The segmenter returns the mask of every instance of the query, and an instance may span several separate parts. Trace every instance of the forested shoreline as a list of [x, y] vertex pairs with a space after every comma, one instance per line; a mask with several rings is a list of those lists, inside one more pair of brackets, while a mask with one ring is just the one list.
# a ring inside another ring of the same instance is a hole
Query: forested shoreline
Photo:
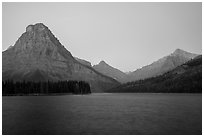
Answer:
[[27, 81], [15, 82], [11, 80], [7, 80], [2, 82], [2, 94], [3, 96], [20, 95], [54, 95], [73, 94], [90, 94], [91, 92], [90, 86], [87, 82], [81, 81], [59, 81], [55, 82], [51, 81], [43, 82], [35, 82]]

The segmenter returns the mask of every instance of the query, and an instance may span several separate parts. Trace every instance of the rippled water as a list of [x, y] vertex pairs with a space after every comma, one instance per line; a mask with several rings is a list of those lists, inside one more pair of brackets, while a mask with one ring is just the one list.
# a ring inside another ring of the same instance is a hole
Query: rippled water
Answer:
[[75, 95], [53, 96], [24, 96], [2, 97], [2, 102], [3, 106], [2, 113], [2, 122], [3, 134], [146, 134], [144, 135], [153, 134], [202, 134], [202, 94], [135, 94], [98, 94], [86, 95]]

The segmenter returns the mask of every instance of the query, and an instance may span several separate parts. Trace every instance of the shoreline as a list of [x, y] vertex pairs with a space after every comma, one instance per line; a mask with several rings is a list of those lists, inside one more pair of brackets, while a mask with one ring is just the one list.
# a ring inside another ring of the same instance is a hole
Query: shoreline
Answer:
[[71, 95], [101, 95], [99, 94], [104, 95], [113, 94], [111, 95], [116, 94], [153, 94], [157, 95], [162, 94], [174, 94], [183, 95], [181, 94], [190, 95], [202, 95], [202, 93], [109, 93], [103, 92], [105, 93], [95, 93], [85, 94], [81, 94], [65, 93], [56, 93], [42, 94], [44, 93], [37, 94], [39, 93], [33, 94], [12, 94], [2, 95], [2, 97], [5, 96], [56, 96]]
[[46, 94], [42, 93], [36, 93], [34, 94], [11, 94], [1, 95], [4, 96], [56, 96], [69, 95], [89, 95], [87, 94], [80, 94], [66, 93], [50, 93]]

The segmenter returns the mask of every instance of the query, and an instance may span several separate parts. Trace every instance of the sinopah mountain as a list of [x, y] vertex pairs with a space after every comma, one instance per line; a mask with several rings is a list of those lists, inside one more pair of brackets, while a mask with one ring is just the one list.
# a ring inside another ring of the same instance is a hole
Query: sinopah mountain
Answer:
[[89, 82], [93, 91], [94, 92], [98, 92], [106, 90], [119, 84], [117, 81], [96, 71], [92, 68], [88, 66], [82, 64], [75, 59], [71, 54], [59, 41], [45, 25], [41, 23], [38, 23], [34, 25], [29, 25], [26, 30], [16, 42], [14, 46], [10, 48], [3, 52], [2, 57], [2, 76], [4, 81], [8, 79], [16, 81], [20, 81], [24, 80], [31, 81], [45, 81], [49, 80], [53, 81], [64, 80], [81, 80]]

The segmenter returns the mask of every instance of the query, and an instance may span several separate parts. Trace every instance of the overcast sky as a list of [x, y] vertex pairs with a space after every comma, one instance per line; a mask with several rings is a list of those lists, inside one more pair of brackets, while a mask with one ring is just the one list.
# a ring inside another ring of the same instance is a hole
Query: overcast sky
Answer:
[[202, 3], [3, 3], [2, 16], [2, 34], [3, 38], [2, 51], [6, 50], [10, 45], [14, 45], [17, 40], [25, 30], [27, 25], [41, 22], [45, 24], [68, 50], [72, 53], [73, 56], [90, 61], [93, 65], [98, 63], [103, 60], [112, 66], [126, 72], [135, 70], [173, 52], [174, 50], [178, 48], [194, 53], [202, 54]]

